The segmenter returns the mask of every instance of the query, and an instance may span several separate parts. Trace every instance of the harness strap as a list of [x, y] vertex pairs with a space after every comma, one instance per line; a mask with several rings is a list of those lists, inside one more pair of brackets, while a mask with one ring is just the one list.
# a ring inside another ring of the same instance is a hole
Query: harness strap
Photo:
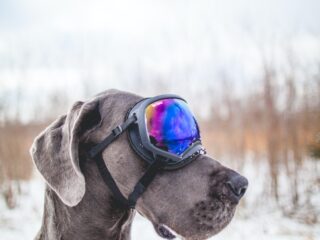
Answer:
[[136, 115], [129, 118], [122, 124], [113, 129], [111, 134], [109, 135], [101, 142], [93, 147], [88, 153], [89, 157], [95, 160], [96, 164], [101, 176], [105, 183], [110, 189], [115, 197], [123, 207], [134, 209], [138, 199], [141, 195], [146, 189], [152, 181], [161, 167], [162, 163], [161, 159], [155, 157], [155, 161], [148, 166], [147, 170], [135, 186], [133, 192], [129, 196], [127, 200], [119, 189], [114, 180], [104, 161], [102, 157], [101, 152], [132, 124], [136, 121]]
[[128, 199], [128, 203], [130, 208], [134, 208], [138, 199], [147, 188], [161, 168], [161, 167], [163, 163], [159, 158], [155, 158], [155, 161], [150, 165], [148, 167], [144, 175], [143, 175], [135, 186], [133, 192], [129, 195]]
[[134, 115], [129, 118], [123, 123], [119, 125], [115, 128], [113, 129], [111, 134], [110, 134], [98, 144], [93, 147], [89, 152], [88, 154], [90, 158], [94, 158], [111, 143], [116, 139], [117, 139], [119, 135], [125, 131], [131, 124], [135, 122], [137, 118], [136, 117], [135, 115]]
[[120, 203], [120, 204], [126, 207], [129, 207], [128, 202], [128, 201], [123, 195], [120, 191], [113, 178], [104, 161], [102, 157], [99, 154], [99, 156], [95, 158], [96, 164], [99, 170], [100, 174], [104, 181], [107, 186], [109, 187], [113, 194], [116, 200], [117, 199]]

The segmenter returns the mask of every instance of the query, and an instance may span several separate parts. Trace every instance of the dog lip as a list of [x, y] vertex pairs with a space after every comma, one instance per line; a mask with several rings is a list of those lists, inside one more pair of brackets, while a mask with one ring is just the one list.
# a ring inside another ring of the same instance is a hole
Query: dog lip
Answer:
[[172, 231], [170, 228], [163, 224], [158, 224], [160, 225], [155, 226], [155, 229], [159, 236], [165, 239], [175, 239], [176, 237], [176, 236]]

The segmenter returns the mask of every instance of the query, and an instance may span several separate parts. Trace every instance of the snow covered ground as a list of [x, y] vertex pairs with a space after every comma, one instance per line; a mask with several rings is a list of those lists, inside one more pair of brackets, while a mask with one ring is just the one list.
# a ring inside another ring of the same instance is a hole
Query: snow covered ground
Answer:
[[[257, 195], [261, 189], [261, 182], [258, 180], [253, 181], [249, 176], [250, 186], [246, 196], [246, 206], [241, 208], [237, 213], [230, 225], [219, 234], [211, 239], [222, 240], [222, 239], [235, 240], [251, 240], [259, 238], [259, 240], [271, 239], [276, 240], [320, 240], [320, 225], [308, 225], [289, 218], [284, 217], [281, 212], [274, 207], [265, 199], [257, 199]], [[21, 184], [22, 193], [18, 200], [16, 208], [11, 210], [7, 209], [3, 198], [0, 198], [0, 240], [10, 240], [33, 239], [39, 228], [41, 223], [43, 200], [43, 192], [44, 184], [41, 177], [37, 176], [29, 182], [25, 182]], [[132, 240], [157, 240], [162, 238], [157, 236], [150, 222], [149, 222], [137, 214], [133, 224], [132, 235]], [[318, 206], [317, 211], [320, 209], [319, 191], [313, 203]], [[262, 206], [255, 210], [251, 207], [264, 200]]]

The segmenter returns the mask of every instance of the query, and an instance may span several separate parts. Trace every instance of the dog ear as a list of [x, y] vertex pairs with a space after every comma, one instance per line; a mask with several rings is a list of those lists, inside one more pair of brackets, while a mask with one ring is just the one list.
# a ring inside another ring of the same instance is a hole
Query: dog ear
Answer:
[[80, 168], [79, 155], [79, 149], [80, 139], [83, 139], [85, 133], [91, 130], [101, 122], [101, 118], [99, 110], [99, 104], [98, 100], [94, 100], [86, 103], [80, 102], [75, 103], [67, 114], [59, 118], [44, 130], [35, 140], [30, 150], [32, 158], [37, 168], [48, 184], [56, 193], [65, 204], [69, 206], [76, 206], [81, 200], [85, 193], [85, 180]]

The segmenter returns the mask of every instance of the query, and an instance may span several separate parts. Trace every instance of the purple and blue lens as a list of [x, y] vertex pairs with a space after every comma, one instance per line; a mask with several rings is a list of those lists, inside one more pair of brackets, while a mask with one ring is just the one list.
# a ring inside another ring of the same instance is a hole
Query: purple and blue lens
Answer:
[[197, 123], [193, 115], [184, 101], [179, 99], [162, 99], [151, 104], [146, 108], [145, 117], [148, 135], [151, 143], [158, 148], [177, 155], [180, 155], [186, 151], [192, 144], [200, 139], [200, 135]]

